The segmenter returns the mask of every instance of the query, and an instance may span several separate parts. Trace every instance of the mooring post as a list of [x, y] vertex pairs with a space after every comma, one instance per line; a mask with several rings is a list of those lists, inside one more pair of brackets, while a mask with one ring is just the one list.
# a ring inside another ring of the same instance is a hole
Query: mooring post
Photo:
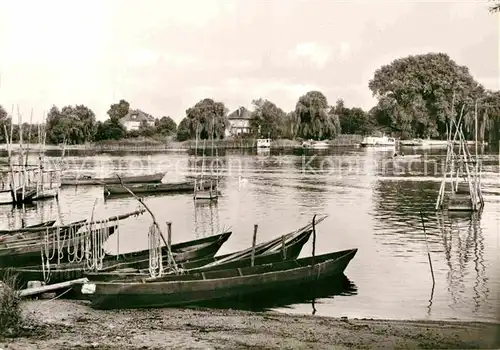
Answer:
[[314, 267], [315, 261], [315, 256], [316, 240], [316, 236], [315, 223], [316, 213], [313, 217], [312, 224], [313, 237], [312, 256], [312, 264]]
[[167, 222], [167, 242], [169, 249], [171, 246], [172, 230], [172, 224], [171, 222]]
[[421, 213], [420, 211], [421, 220], [424, 233], [426, 246], [429, 264], [430, 265], [431, 277], [432, 275], [433, 289], [435, 285], [435, 280], [432, 263], [430, 255], [429, 247], [428, 246], [427, 237], [424, 220], [422, 211]]
[[285, 235], [283, 235], [282, 238], [282, 254], [283, 260], [286, 260], [287, 259], [286, 252], [286, 247], [285, 243], [286, 239], [285, 240]]
[[255, 255], [256, 239], [258, 227], [257, 223], [256, 225], [255, 223], [254, 228], [253, 238], [252, 245], [251, 263], [252, 268], [254, 265]]

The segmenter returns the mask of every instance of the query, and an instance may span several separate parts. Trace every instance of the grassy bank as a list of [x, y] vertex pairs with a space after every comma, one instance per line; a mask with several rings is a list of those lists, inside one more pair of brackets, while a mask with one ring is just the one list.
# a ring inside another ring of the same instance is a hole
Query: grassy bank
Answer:
[[[74, 150], [104, 152], [121, 151], [141, 151], [158, 152], [168, 150], [182, 150], [195, 149], [196, 145], [196, 140], [189, 140], [181, 142], [171, 139], [157, 140], [149, 138], [130, 138], [132, 139], [115, 140], [111, 140], [93, 143], [89, 143], [78, 145], [66, 145], [65, 150]], [[219, 149], [255, 149], [257, 146], [257, 139], [245, 139], [231, 139], [215, 140], [213, 144]], [[346, 147], [358, 145], [361, 141], [363, 137], [359, 135], [340, 135], [336, 138], [328, 142], [334, 147]], [[276, 149], [291, 149], [302, 148], [302, 143], [298, 140], [282, 139], [272, 140], [271, 148]], [[46, 145], [46, 149], [50, 151], [62, 151], [62, 145]], [[33, 152], [38, 152], [39, 145], [34, 144], [32, 145], [25, 145], [25, 149], [28, 148]], [[212, 147], [212, 141], [207, 140], [205, 144], [206, 149]], [[204, 140], [198, 142], [198, 148], [203, 147]], [[0, 145], [0, 150], [6, 149], [6, 144]], [[13, 145], [14, 150], [18, 149], [20, 145]]]
[[19, 349], [33, 348], [64, 349], [76, 347], [89, 347], [101, 349], [175, 348], [226, 349], [255, 348], [277, 349], [281, 348], [346, 349], [350, 348], [363, 349], [415, 349], [419, 348], [438, 349], [498, 348], [500, 344], [498, 336], [499, 325], [484, 323], [341, 319], [313, 316], [301, 316], [272, 313], [262, 313], [228, 310], [192, 309], [119, 310], [103, 312], [91, 309], [86, 302], [54, 300], [25, 302], [24, 312], [38, 322], [31, 336], [0, 340], [0, 348]]

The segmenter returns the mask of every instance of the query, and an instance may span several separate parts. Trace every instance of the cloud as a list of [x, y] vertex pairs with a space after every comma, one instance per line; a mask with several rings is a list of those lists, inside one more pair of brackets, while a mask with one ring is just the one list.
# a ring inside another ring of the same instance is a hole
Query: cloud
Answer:
[[146, 0], [140, 3], [134, 0], [91, 0], [77, 5], [61, 1], [0, 1], [0, 71], [2, 75], [0, 103], [8, 106], [19, 103], [25, 110], [33, 109], [39, 116], [53, 104], [62, 105], [80, 103], [88, 105], [100, 119], [105, 118], [109, 105], [121, 98], [127, 99], [132, 105], [156, 116], [170, 115], [179, 122], [187, 109], [203, 98], [208, 97], [224, 102], [230, 109], [251, 105], [252, 99], [261, 97], [271, 100], [286, 111], [293, 109], [299, 96], [312, 89], [318, 89], [326, 95], [331, 105], [338, 98], [344, 98], [347, 105], [369, 108], [375, 103], [367, 86], [376, 69], [398, 57], [431, 51], [447, 52], [458, 64], [467, 65], [474, 76], [488, 87], [499, 87], [498, 18], [488, 12], [487, 6], [480, 2], [415, 2], [363, 1], [341, 2], [325, 0], [311, 1], [266, 1], [244, 2], [217, 0]]

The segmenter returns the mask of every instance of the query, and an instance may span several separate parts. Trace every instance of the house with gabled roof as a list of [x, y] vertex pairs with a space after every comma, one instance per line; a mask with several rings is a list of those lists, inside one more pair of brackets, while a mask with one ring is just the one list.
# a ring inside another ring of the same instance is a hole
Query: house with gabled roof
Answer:
[[120, 119], [120, 123], [124, 126], [127, 131], [139, 130], [140, 126], [145, 123], [153, 128], [155, 124], [155, 118], [141, 110], [137, 109], [133, 110], [131, 109], [124, 117]]
[[239, 135], [246, 134], [250, 133], [250, 126], [251, 112], [246, 109], [245, 107], [241, 106], [230, 114], [228, 115], [229, 125], [228, 129], [226, 129], [226, 136], [234, 136]]

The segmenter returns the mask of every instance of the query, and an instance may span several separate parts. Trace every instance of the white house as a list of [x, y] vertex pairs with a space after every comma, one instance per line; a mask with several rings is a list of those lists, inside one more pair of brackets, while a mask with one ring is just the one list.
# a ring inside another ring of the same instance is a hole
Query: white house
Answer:
[[152, 127], [155, 125], [155, 118], [148, 114], [138, 109], [134, 110], [130, 110], [120, 121], [127, 131], [139, 130], [142, 123], [146, 123]]
[[240, 107], [227, 116], [230, 124], [228, 129], [226, 129], [226, 136], [233, 136], [242, 134], [246, 134], [250, 133], [250, 125], [251, 113], [244, 107]]

